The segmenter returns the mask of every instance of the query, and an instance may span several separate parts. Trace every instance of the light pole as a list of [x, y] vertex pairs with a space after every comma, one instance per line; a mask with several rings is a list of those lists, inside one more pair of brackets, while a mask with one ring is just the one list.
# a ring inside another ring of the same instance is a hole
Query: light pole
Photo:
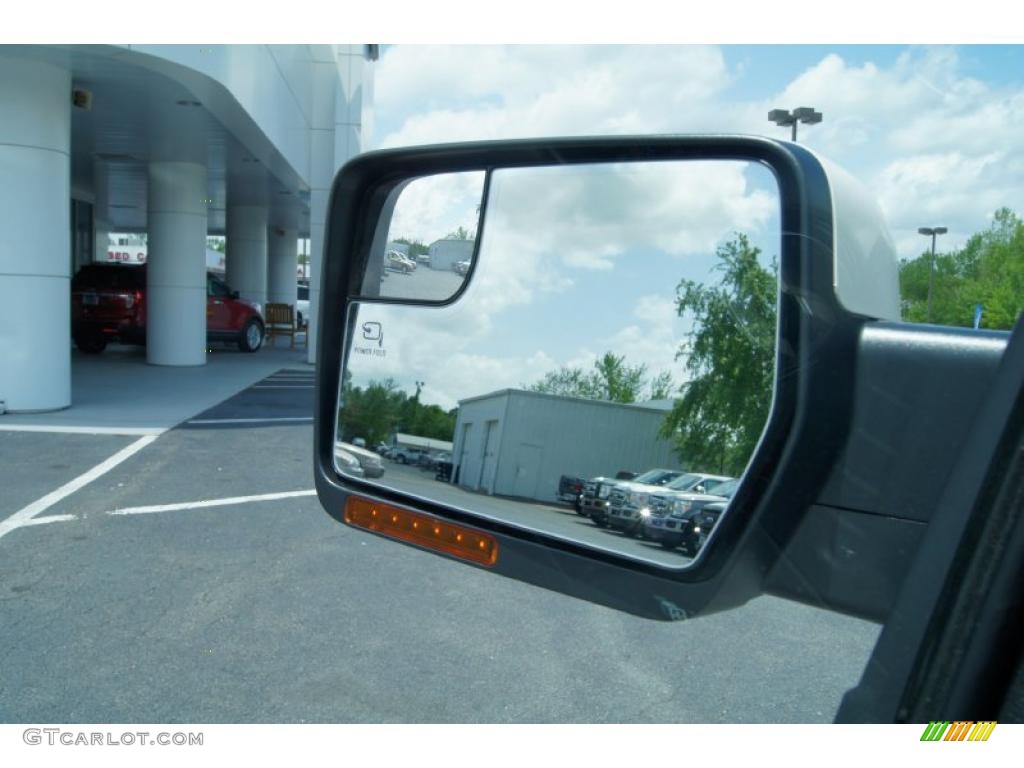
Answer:
[[934, 277], [936, 236], [947, 233], [947, 227], [922, 227], [918, 229], [919, 234], [927, 236], [931, 236], [931, 251], [927, 306], [927, 322], [931, 324], [932, 318], [932, 300]]
[[796, 143], [797, 137], [797, 124], [801, 122], [807, 124], [821, 123], [823, 115], [810, 107], [799, 107], [791, 112], [784, 109], [774, 109], [769, 112], [768, 119], [780, 126], [792, 126], [791, 140]]

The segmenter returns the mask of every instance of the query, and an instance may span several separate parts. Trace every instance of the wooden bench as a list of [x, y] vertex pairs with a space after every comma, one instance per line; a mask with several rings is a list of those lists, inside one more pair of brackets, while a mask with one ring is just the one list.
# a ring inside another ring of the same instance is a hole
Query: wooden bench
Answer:
[[308, 348], [308, 328], [298, 326], [296, 321], [294, 308], [291, 304], [275, 303], [268, 303], [265, 308], [265, 324], [266, 340], [271, 341], [276, 340], [277, 336], [289, 336], [291, 340], [291, 348], [295, 349], [295, 336], [302, 333], [304, 342]]

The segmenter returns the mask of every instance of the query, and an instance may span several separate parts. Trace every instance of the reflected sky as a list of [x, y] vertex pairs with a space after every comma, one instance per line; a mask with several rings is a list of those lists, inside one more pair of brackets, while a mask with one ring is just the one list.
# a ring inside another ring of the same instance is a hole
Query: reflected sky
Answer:
[[[416, 381], [424, 382], [421, 400], [451, 409], [460, 399], [499, 389], [531, 384], [562, 365], [588, 368], [609, 349], [633, 365], [645, 365], [650, 377], [668, 370], [677, 384], [684, 382], [683, 363], [674, 358], [690, 327], [690, 318], [677, 316], [674, 299], [680, 279], [716, 282], [714, 249], [743, 231], [761, 251], [763, 265], [779, 254], [778, 186], [767, 168], [747, 163], [706, 161], [504, 170], [493, 175], [478, 263], [472, 282], [457, 304], [448, 308], [400, 307], [362, 304], [359, 321], [379, 322], [385, 330], [386, 350], [353, 356], [350, 369], [356, 385], [391, 377], [406, 391], [414, 391]], [[444, 231], [479, 205], [479, 180], [434, 178], [405, 190], [416, 197], [398, 201], [392, 232], [429, 243], [431, 235]], [[422, 267], [413, 275], [390, 274], [386, 281], [424, 281], [432, 276]], [[423, 193], [436, 190], [443, 200], [427, 201]]]

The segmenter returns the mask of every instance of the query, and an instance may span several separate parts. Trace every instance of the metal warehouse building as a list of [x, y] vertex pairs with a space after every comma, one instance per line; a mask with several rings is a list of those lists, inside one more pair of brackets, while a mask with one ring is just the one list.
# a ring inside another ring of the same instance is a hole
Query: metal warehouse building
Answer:
[[621, 470], [640, 472], [657, 467], [674, 468], [680, 465], [668, 442], [659, 437], [659, 430], [671, 405], [669, 401], [633, 404], [624, 404], [551, 395], [512, 388], [459, 401], [453, 453], [457, 482], [462, 487], [487, 493], [548, 501], [556, 500], [560, 475], [586, 477], [612, 475]]
[[436, 241], [429, 246], [430, 263], [431, 269], [444, 270], [451, 270], [456, 262], [470, 260], [473, 254], [475, 244], [474, 240], [442, 239]]

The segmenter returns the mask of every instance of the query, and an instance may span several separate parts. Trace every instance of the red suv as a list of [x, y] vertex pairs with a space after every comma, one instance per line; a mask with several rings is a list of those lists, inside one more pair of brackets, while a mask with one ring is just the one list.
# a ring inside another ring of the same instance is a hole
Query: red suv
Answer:
[[[146, 344], [146, 288], [145, 265], [95, 264], [85, 265], [72, 279], [72, 335], [77, 347], [84, 352], [94, 354], [102, 352], [107, 343], [114, 341], [126, 344]], [[264, 336], [264, 322], [259, 305], [242, 299], [214, 274], [207, 272], [207, 341], [236, 342], [242, 351], [253, 352], [261, 347]]]

